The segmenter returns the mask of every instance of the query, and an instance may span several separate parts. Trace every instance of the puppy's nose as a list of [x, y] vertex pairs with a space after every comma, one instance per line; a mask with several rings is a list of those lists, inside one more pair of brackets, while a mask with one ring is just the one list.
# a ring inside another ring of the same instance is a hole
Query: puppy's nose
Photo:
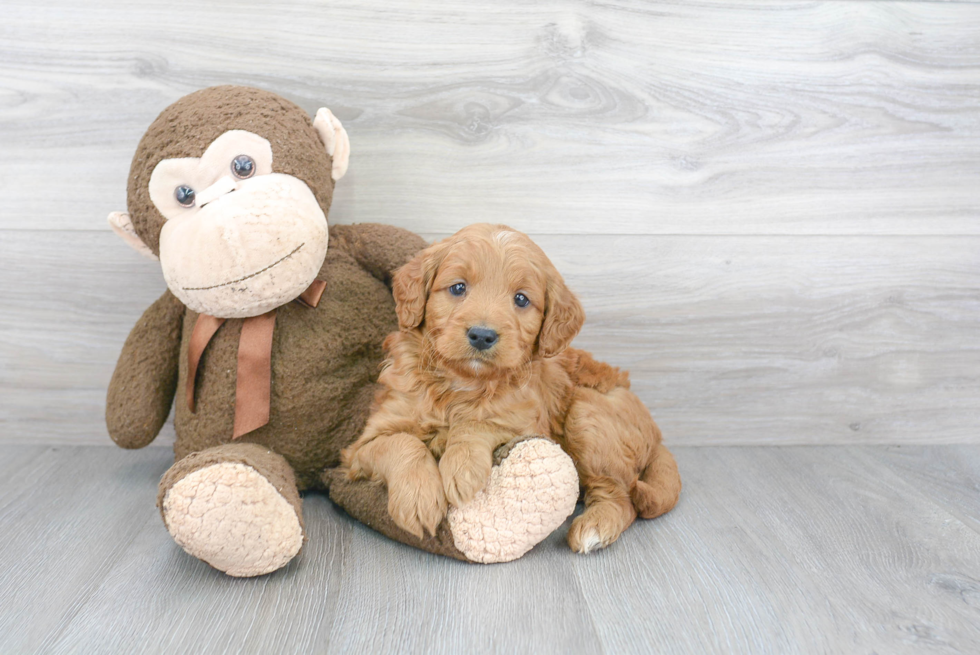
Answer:
[[491, 329], [482, 327], [472, 327], [466, 332], [471, 346], [478, 350], [482, 351], [491, 348], [497, 342], [498, 338], [497, 332]]

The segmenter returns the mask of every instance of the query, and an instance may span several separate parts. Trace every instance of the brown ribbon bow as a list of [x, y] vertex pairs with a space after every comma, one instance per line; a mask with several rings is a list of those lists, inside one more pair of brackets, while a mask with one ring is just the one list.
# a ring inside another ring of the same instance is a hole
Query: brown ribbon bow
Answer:
[[[277, 310], [273, 309], [265, 314], [243, 319], [237, 358], [236, 389], [234, 425], [232, 439], [236, 439], [268, 423], [270, 416], [271, 388], [271, 350]], [[188, 352], [187, 403], [191, 413], [195, 411], [195, 388], [197, 371], [203, 351], [226, 319], [200, 313], [191, 336]], [[301, 304], [313, 309], [317, 306], [327, 285], [324, 281], [316, 280], [295, 300]]]

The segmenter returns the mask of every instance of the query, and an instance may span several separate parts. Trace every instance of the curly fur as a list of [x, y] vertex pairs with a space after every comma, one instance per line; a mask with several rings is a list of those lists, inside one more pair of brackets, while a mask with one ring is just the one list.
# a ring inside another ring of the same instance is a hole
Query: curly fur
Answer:
[[[414, 534], [434, 533], [449, 504], [464, 505], [485, 485], [490, 474], [493, 449], [519, 435], [538, 434], [555, 438], [574, 459], [585, 494], [586, 511], [574, 521], [568, 538], [573, 550], [584, 552], [611, 544], [639, 516], [649, 519], [671, 510], [679, 497], [680, 481], [672, 455], [661, 445], [661, 434], [648, 411], [629, 389], [628, 373], [593, 359], [587, 352], [567, 347], [584, 323], [584, 310], [544, 252], [525, 235], [502, 225], [476, 224], [428, 248], [396, 273], [393, 285], [400, 330], [385, 339], [386, 360], [379, 380], [383, 385], [362, 436], [341, 455], [351, 478], [371, 478], [388, 483], [390, 513], [400, 527]], [[495, 330], [499, 340], [488, 350], [477, 350], [470, 344], [466, 333], [473, 325]], [[514, 302], [518, 292], [531, 302], [524, 308]], [[457, 296], [448, 289], [465, 283], [465, 292]]]

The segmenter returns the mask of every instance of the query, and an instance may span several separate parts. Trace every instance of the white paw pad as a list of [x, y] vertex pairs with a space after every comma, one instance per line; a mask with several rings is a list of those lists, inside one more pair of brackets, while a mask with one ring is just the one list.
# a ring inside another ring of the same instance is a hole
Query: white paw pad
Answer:
[[579, 478], [572, 459], [556, 444], [544, 439], [531, 439], [516, 444], [501, 464], [493, 468], [488, 485], [465, 506], [449, 508], [448, 519], [456, 548], [472, 561], [487, 563], [505, 562], [519, 558], [559, 527], [574, 510], [579, 494]]
[[189, 554], [232, 576], [251, 577], [275, 571], [290, 561], [299, 551], [303, 542], [303, 531], [295, 510], [264, 476], [246, 464], [229, 462], [216, 464], [194, 471], [174, 484], [168, 491], [163, 502], [164, 521], [172, 537]]

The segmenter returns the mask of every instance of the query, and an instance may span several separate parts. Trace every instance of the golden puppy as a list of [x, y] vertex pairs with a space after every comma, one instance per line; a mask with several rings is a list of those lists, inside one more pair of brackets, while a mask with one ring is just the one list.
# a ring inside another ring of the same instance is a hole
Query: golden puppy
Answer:
[[393, 288], [400, 329], [385, 340], [387, 356], [380, 378], [383, 387], [362, 436], [342, 454], [351, 477], [381, 480], [388, 485], [390, 515], [399, 526], [421, 538], [424, 529], [433, 534], [450, 504], [463, 505], [485, 486], [490, 474], [494, 449], [520, 435], [544, 434], [555, 438], [575, 461], [585, 493], [585, 512], [574, 520], [567, 539], [573, 550], [583, 553], [612, 543], [637, 517], [652, 518], [673, 509], [681, 489], [674, 457], [661, 444], [661, 434], [645, 406], [629, 390], [628, 375], [568, 346], [583, 324], [584, 311], [544, 252], [524, 234], [499, 225], [476, 224], [428, 248], [396, 273]]

